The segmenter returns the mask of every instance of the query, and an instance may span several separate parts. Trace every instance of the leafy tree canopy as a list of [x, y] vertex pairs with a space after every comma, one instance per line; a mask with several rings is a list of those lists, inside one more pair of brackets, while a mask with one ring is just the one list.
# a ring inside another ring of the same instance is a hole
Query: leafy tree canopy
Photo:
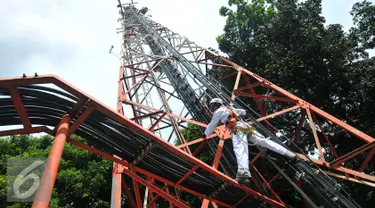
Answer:
[[[302, 2], [297, 0], [228, 0], [228, 6], [220, 7], [219, 14], [227, 18], [224, 33], [216, 37], [220, 50], [228, 55], [229, 59], [260, 75], [294, 94], [354, 126], [375, 137], [375, 83], [375, 57], [369, 57], [368, 51], [375, 49], [375, 4], [365, 0], [354, 4], [350, 13], [353, 18], [354, 25], [347, 33], [340, 24], [333, 24], [325, 26], [325, 19], [322, 15], [322, 0], [307, 0]], [[364, 207], [368, 207], [375, 201], [373, 191], [367, 187], [353, 185], [350, 181], [347, 186], [357, 201]], [[327, 127], [333, 142], [340, 156], [354, 148], [357, 144], [353, 144], [352, 140], [345, 140], [346, 135], [341, 134], [336, 129]], [[295, 126], [296, 120], [290, 119], [278, 124], [285, 126]], [[359, 168], [360, 160], [355, 159], [345, 165]], [[224, 83], [229, 89], [233, 88], [233, 80]], [[370, 163], [368, 170], [373, 172], [374, 158]], [[217, 73], [222, 73], [220, 67], [213, 70]], [[328, 144], [321, 142], [323, 146]]]

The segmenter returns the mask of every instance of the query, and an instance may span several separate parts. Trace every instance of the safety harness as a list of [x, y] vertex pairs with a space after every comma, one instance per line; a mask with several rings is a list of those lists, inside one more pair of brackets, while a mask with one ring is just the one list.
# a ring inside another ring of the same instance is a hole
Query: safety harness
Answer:
[[244, 122], [246, 124], [242, 119], [240, 115], [231, 107], [226, 106], [229, 112], [229, 117], [226, 123], [226, 127], [231, 131], [236, 134], [238, 130], [239, 131], [243, 132], [248, 135], [246, 136], [249, 138], [250, 138], [254, 132], [254, 128], [248, 125], [245, 125], [248, 127], [243, 127], [237, 126], [237, 122], [240, 121]]

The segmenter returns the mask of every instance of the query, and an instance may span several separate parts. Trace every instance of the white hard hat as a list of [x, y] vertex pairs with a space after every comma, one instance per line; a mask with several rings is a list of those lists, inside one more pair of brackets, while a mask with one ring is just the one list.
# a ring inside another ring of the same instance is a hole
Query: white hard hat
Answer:
[[222, 99], [218, 98], [214, 98], [210, 101], [210, 105], [211, 104], [215, 103], [223, 105], [223, 103], [224, 103]]

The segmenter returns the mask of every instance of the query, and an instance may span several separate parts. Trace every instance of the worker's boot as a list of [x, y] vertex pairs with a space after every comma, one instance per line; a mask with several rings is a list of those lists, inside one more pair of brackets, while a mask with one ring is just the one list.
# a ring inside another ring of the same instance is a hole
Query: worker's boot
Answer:
[[238, 169], [236, 177], [236, 181], [241, 184], [248, 184], [250, 183], [250, 179], [251, 175], [249, 171], [250, 170], [248, 170], [244, 168], [239, 168], [241, 169]]

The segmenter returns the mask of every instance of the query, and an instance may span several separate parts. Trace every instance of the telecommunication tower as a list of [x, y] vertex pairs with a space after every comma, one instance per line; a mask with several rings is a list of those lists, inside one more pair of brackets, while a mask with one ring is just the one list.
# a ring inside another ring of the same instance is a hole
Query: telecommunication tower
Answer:
[[[371, 175], [375, 144], [374, 138], [340, 120], [256, 74], [168, 29], [147, 17], [147, 8], [137, 9], [134, 2], [123, 4], [118, 0], [120, 30], [123, 39], [120, 55], [121, 64], [118, 81], [117, 112], [55, 75], [36, 75], [0, 79], [0, 127], [7, 130], [0, 130], [0, 136], [5, 136], [43, 132], [55, 136], [32, 208], [47, 208], [50, 202], [65, 142], [113, 161], [111, 207], [119, 208], [126, 203], [133, 207], [192, 207], [185, 199], [190, 195], [196, 196], [201, 207], [333, 207], [355, 208], [359, 207], [341, 185], [340, 179], [375, 187], [375, 177]], [[257, 131], [283, 146], [297, 152], [298, 162], [287, 161], [280, 156], [264, 150], [255, 145], [250, 147], [252, 180], [249, 186], [242, 185], [233, 180], [237, 168], [229, 133], [223, 125], [216, 128], [215, 133], [209, 137], [192, 140], [192, 134], [200, 135], [212, 117], [206, 102], [215, 97], [221, 98], [227, 103], [247, 110], [249, 115], [246, 119]], [[337, 147], [343, 142], [351, 142], [353, 148], [344, 153], [339, 153]], [[289, 196], [298, 197], [301, 204], [289, 204]], [[205, 162], [198, 157], [210, 153], [213, 159]], [[72, 134], [82, 137], [84, 142], [73, 139]], [[316, 154], [311, 154], [307, 151], [315, 150]]]
[[[177, 158], [172, 159], [165, 155], [156, 157], [153, 153], [159, 150], [151, 143], [145, 144], [143, 149], [132, 163], [133, 167], [153, 168], [155, 177], [148, 175], [150, 183], [164, 190], [166, 195], [179, 199], [178, 189], [202, 198], [202, 207], [215, 206], [237, 206], [241, 207], [256, 206], [288, 206], [272, 185], [277, 180], [282, 180], [294, 189], [309, 207], [358, 207], [334, 177], [374, 186], [375, 177], [363, 172], [375, 152], [374, 139], [283, 89], [208, 49], [199, 46], [190, 40], [151, 20], [147, 15], [147, 8], [137, 9], [135, 3], [123, 4], [119, 1], [119, 8], [122, 38], [121, 53], [120, 57], [121, 63], [118, 84], [118, 101], [117, 110], [172, 145], [178, 144], [175, 151], [183, 151], [192, 158], [197, 159], [203, 147], [207, 147], [214, 156], [214, 161], [210, 165], [213, 173], [205, 176], [198, 165], [188, 167], [179, 163]], [[190, 123], [196, 125], [199, 134], [207, 126], [212, 116], [207, 107], [207, 100], [218, 97], [233, 105], [248, 110], [252, 115], [247, 119], [258, 131], [285, 146], [298, 152], [300, 163], [292, 164], [278, 158], [274, 159], [262, 149], [255, 147], [251, 148], [252, 153], [251, 164], [253, 187], [247, 187], [236, 184], [233, 180], [237, 168], [229, 133], [224, 126], [217, 128], [216, 135], [209, 138], [186, 141], [181, 129], [191, 129]], [[362, 145], [343, 155], [337, 155], [326, 130], [328, 125], [335, 126], [353, 136], [353, 141], [361, 141]], [[139, 185], [133, 179], [132, 184], [125, 184], [135, 195], [126, 190], [126, 197], [136, 206], [142, 206]], [[346, 167], [344, 162], [364, 153], [370, 150], [358, 171]], [[311, 139], [312, 146], [316, 149], [318, 157], [308, 157], [307, 151], [298, 145], [298, 139]], [[143, 203], [148, 201], [148, 206], [155, 206], [160, 198], [145, 186], [142, 193], [146, 193]], [[121, 186], [117, 182], [117, 187], [113, 187], [112, 193], [113, 205], [119, 204]], [[281, 123], [283, 119], [295, 119], [295, 126], [279, 126], [277, 120]], [[164, 170], [169, 168], [165, 163], [176, 163], [175, 169], [166, 176]], [[114, 168], [113, 181], [121, 181], [121, 174]], [[227, 89], [222, 83], [232, 80], [233, 88]], [[262, 162], [268, 163], [267, 167], [257, 167]], [[330, 158], [324, 153], [325, 149], [332, 153]], [[171, 207], [178, 206], [169, 200]], [[305, 133], [307, 128], [311, 134]], [[170, 192], [170, 187], [176, 191]], [[229, 178], [220, 178], [224, 175]]]

